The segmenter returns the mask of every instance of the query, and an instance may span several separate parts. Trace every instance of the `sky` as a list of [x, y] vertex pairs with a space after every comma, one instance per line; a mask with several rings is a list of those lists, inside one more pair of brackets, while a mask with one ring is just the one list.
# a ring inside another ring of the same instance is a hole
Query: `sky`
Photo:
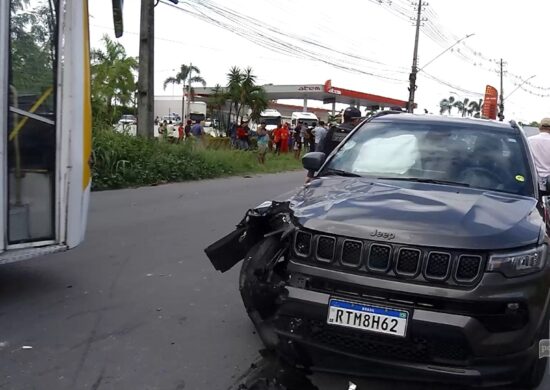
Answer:
[[[253, 0], [181, 0], [175, 8], [162, 0], [155, 9], [155, 95], [178, 95], [178, 86], [163, 88], [163, 81], [176, 73], [182, 63], [198, 66], [208, 86], [225, 85], [227, 72], [231, 66], [252, 67], [259, 84], [322, 84], [329, 78], [335, 86], [404, 100], [408, 99], [408, 74], [411, 70], [415, 28], [410, 18], [415, 15], [415, 5], [407, 0]], [[416, 100], [419, 111], [439, 112], [439, 101], [444, 98], [480, 100], [488, 83], [500, 90], [499, 62], [501, 58], [505, 61], [504, 88], [506, 118], [524, 122], [537, 121], [544, 117], [550, 117], [550, 52], [547, 47], [550, 0], [524, 0], [519, 3], [508, 0], [431, 0], [423, 8], [423, 23], [419, 40], [419, 68], [427, 67], [418, 74]], [[94, 0], [89, 2], [91, 47], [101, 47], [101, 38], [105, 33], [114, 39], [111, 0]], [[140, 0], [126, 0], [124, 6], [125, 35], [118, 40], [132, 57], [139, 55]], [[440, 56], [440, 54], [468, 34], [474, 34]], [[237, 18], [229, 21], [218, 14], [221, 6], [225, 14]], [[535, 76], [514, 93], [516, 87], [531, 76]], [[311, 102], [307, 105], [323, 107], [322, 102]], [[234, 33], [237, 28], [247, 38]]]

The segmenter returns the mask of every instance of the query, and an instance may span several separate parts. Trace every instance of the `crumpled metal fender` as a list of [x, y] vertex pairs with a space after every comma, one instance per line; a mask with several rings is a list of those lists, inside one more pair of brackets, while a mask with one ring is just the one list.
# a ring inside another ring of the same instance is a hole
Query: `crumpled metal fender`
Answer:
[[229, 270], [236, 264], [245, 258], [252, 247], [265, 238], [271, 236], [276, 236], [283, 240], [295, 229], [291, 210], [288, 202], [273, 202], [265, 202], [256, 208], [248, 210], [242, 220], [236, 226], [235, 230], [206, 248], [205, 252], [215, 269], [223, 273]]

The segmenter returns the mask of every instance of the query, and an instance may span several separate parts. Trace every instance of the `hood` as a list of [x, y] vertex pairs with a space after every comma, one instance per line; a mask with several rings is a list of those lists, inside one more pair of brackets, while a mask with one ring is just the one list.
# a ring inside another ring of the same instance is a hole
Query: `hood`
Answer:
[[291, 197], [291, 207], [301, 226], [318, 231], [352, 237], [414, 245], [467, 249], [502, 249], [524, 246], [538, 241], [543, 221], [536, 207], [537, 199], [476, 189], [415, 182], [377, 181], [365, 178], [330, 177], [315, 180]]

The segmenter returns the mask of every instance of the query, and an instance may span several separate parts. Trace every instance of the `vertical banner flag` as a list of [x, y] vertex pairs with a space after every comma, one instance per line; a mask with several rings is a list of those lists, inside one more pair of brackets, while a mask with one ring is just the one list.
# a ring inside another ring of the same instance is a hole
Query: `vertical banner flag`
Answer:
[[497, 107], [498, 93], [497, 89], [487, 84], [486, 89], [482, 112], [482, 117], [489, 119], [496, 119], [497, 115]]

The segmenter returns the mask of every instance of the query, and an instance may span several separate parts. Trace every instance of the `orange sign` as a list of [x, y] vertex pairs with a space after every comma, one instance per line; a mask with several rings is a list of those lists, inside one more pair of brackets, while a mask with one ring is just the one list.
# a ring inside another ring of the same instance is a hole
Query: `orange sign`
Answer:
[[482, 118], [495, 119], [497, 118], [498, 97], [498, 93], [497, 89], [487, 84], [485, 92], [485, 96], [482, 111]]

